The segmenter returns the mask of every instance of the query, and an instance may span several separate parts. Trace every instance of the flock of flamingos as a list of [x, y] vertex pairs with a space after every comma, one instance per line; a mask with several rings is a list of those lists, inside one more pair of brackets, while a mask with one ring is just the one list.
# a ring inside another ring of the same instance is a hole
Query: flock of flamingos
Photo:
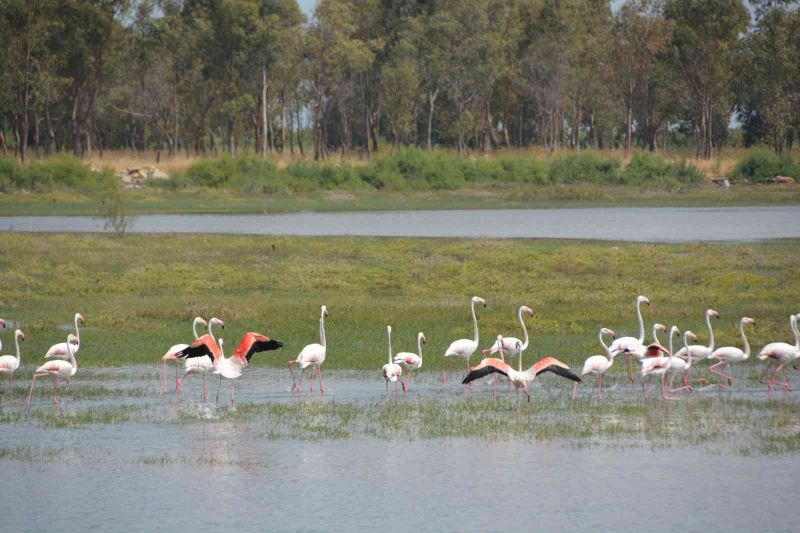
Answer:
[[[472, 382], [492, 374], [505, 376], [516, 391], [518, 403], [520, 388], [530, 402], [528, 384], [546, 371], [574, 381], [572, 396], [573, 400], [584, 375], [596, 376], [598, 398], [603, 398], [603, 380], [618, 355], [624, 356], [629, 385], [633, 383], [633, 361], [639, 362], [643, 395], [647, 399], [647, 378], [654, 376], [660, 379], [662, 400], [678, 400], [668, 395], [683, 390], [692, 391], [692, 383], [709, 383], [706, 378], [690, 378], [693, 366], [705, 360], [713, 361], [707, 370], [719, 379], [719, 386], [732, 385], [733, 377], [724, 371], [732, 364], [746, 361], [752, 352], [744, 328], [756, 323], [751, 317], [740, 318], [739, 327], [743, 349], [733, 346], [715, 347], [711, 318], [720, 318], [716, 310], [705, 310], [705, 321], [708, 332], [708, 345], [690, 344], [698, 339], [691, 331], [683, 331], [682, 346], [676, 353], [673, 349], [673, 338], [682, 337], [676, 326], [670, 328], [658, 323], [653, 324], [652, 343], [646, 343], [641, 304], [651, 304], [646, 296], [637, 296], [638, 337], [629, 336], [616, 338], [614, 331], [602, 327], [597, 335], [604, 352], [587, 358], [579, 375], [554, 357], [545, 357], [523, 371], [522, 357], [530, 342], [523, 314], [534, 315], [528, 306], [520, 306], [517, 316], [525, 339], [499, 335], [492, 346], [481, 351], [483, 358], [477, 366], [470, 366], [470, 358], [479, 348], [479, 333], [475, 305], [486, 306], [485, 299], [475, 296], [470, 302], [474, 333], [473, 339], [458, 339], [450, 344], [443, 357], [465, 359], [467, 374], [462, 383], [471, 387]], [[230, 403], [235, 405], [235, 382], [255, 353], [279, 349], [282, 343], [259, 333], [245, 332], [231, 357], [225, 358], [223, 339], [213, 336], [212, 326], [224, 327], [223, 321], [217, 318], [206, 320], [196, 316], [192, 325], [195, 340], [190, 344], [175, 344], [163, 356], [163, 394], [167, 393], [167, 363], [175, 362], [175, 397], [177, 401], [183, 379], [192, 374], [203, 375], [203, 401], [208, 402], [207, 377], [210, 372], [220, 376], [217, 394], [223, 377], [231, 381]], [[60, 378], [70, 383], [78, 368], [75, 356], [81, 347], [79, 325], [84, 323], [83, 315], [77, 313], [74, 318], [75, 334], [70, 333], [66, 341], [52, 346], [45, 354], [46, 362], [34, 371], [27, 400], [30, 405], [37, 377], [53, 377], [54, 403], [59, 403], [58, 387]], [[790, 315], [790, 327], [796, 343], [774, 342], [766, 345], [758, 354], [757, 359], [770, 362], [758, 380], [766, 384], [770, 393], [776, 385], [791, 391], [786, 374], [787, 368], [800, 360], [800, 334], [797, 323], [800, 313]], [[326, 393], [320, 366], [325, 362], [327, 347], [325, 325], [328, 308], [323, 305], [320, 310], [319, 329], [320, 341], [304, 347], [296, 358], [288, 363], [293, 382], [293, 391], [298, 393], [308, 370], [311, 392], [316, 372], [320, 394]], [[427, 341], [423, 331], [417, 335], [417, 353], [405, 352], [393, 353], [391, 341], [392, 327], [387, 325], [388, 361], [382, 368], [388, 403], [390, 382], [394, 384], [397, 403], [399, 382], [405, 394], [409, 387], [412, 373], [422, 367], [422, 346]], [[0, 355], [0, 374], [7, 374], [9, 390], [13, 387], [13, 375], [20, 365], [20, 340], [24, 340], [24, 333], [18, 328], [15, 332], [16, 355]], [[663, 345], [658, 336], [659, 332], [668, 332], [667, 346]], [[198, 336], [197, 326], [206, 327], [207, 333]], [[184, 374], [179, 376], [179, 361], [184, 361]], [[768, 380], [763, 380], [776, 362], [776, 367]], [[677, 389], [673, 384], [678, 375], [682, 378]], [[441, 387], [447, 380], [446, 372], [439, 381]], [[294, 367], [302, 369], [298, 380], [295, 374]], [[517, 370], [512, 367], [515, 356], [518, 362]], [[0, 318], [0, 326], [5, 327], [5, 322]], [[784, 380], [777, 381], [782, 371]]]

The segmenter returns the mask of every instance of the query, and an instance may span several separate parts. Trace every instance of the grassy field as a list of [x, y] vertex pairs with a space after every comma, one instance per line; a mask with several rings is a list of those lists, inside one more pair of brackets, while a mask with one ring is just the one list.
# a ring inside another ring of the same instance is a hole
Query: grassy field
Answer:
[[308, 238], [213, 236], [131, 236], [123, 238], [93, 235], [6, 234], [0, 252], [0, 316], [15, 323], [2, 333], [3, 353], [13, 352], [13, 326], [24, 329], [23, 364], [36, 364], [48, 346], [65, 339], [76, 311], [87, 317], [78, 364], [104, 366], [132, 363], [156, 364], [168, 346], [191, 339], [190, 320], [196, 315], [221, 317], [227, 323], [223, 335], [231, 348], [245, 330], [260, 331], [286, 343], [282, 350], [256, 356], [252, 364], [284, 366], [307, 343], [317, 341], [319, 304], [329, 305], [327, 368], [378, 369], [386, 360], [385, 325], [393, 325], [395, 351], [414, 349], [417, 330], [426, 332], [425, 369], [461, 368], [441, 357], [447, 345], [456, 338], [472, 336], [468, 299], [474, 294], [486, 297], [488, 308], [479, 310], [482, 346], [489, 346], [497, 334], [521, 335], [515, 314], [518, 306], [527, 303], [536, 314], [529, 322], [532, 339], [528, 360], [550, 353], [577, 367], [587, 355], [601, 352], [595, 336], [602, 325], [623, 334], [635, 332], [634, 300], [638, 292], [649, 296], [654, 305], [644, 311], [648, 329], [653, 320], [692, 329], [705, 341], [702, 313], [707, 306], [717, 309], [722, 317], [717, 326], [717, 345], [739, 344], [735, 323], [743, 314], [757, 319], [759, 327], [748, 332], [755, 349], [770, 341], [791, 339], [787, 315], [800, 311], [799, 242], [723, 245], [657, 245], [564, 241]]
[[[227, 190], [197, 188], [172, 192], [152, 189], [125, 191], [123, 197], [126, 211], [131, 214], [240, 214], [283, 213], [303, 211], [340, 211], [438, 209], [494, 209], [638, 206], [643, 207], [688, 207], [763, 205], [800, 205], [800, 186], [736, 186], [726, 191], [714, 185], [689, 186], [674, 190], [642, 189], [631, 187], [576, 184], [567, 186], [512, 186], [490, 189], [415, 192], [321, 191], [288, 195], [242, 194]], [[71, 192], [30, 194], [20, 193], [0, 194], [0, 212], [1, 216], [44, 215], [79, 215], [96, 216], [100, 213], [98, 201], [92, 196]]]

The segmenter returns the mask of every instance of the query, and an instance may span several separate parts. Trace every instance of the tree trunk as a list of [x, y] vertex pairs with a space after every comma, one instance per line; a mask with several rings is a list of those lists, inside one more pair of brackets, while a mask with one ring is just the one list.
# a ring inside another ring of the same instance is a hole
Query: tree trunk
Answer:
[[262, 65], [261, 102], [261, 151], [262, 157], [266, 157], [267, 151], [267, 89], [266, 66]]
[[427, 130], [427, 149], [432, 151], [432, 126], [435, 104], [437, 98], [439, 93], [438, 88], [434, 91], [428, 91], [429, 113], [428, 117]]
[[285, 92], [281, 90], [279, 100], [280, 98], [280, 142], [279, 149], [280, 153], [284, 153], [284, 147], [286, 143], [286, 122], [285, 99]]

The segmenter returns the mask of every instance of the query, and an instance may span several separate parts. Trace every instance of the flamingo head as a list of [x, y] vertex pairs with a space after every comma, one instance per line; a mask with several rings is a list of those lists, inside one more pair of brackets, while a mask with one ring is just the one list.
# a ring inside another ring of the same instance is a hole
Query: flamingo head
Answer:
[[688, 341], [697, 341], [697, 336], [691, 331], [687, 330], [684, 334], [684, 336], [688, 344]]
[[201, 325], [203, 328], [207, 328], [208, 324], [206, 320], [199, 316], [197, 316], [193, 319], [193, 323]]
[[749, 324], [755, 327], [756, 325], [756, 323], [754, 319], [747, 317], [743, 317], [740, 321], [744, 324]]
[[224, 328], [224, 323], [221, 319], [214, 317], [213, 317], [209, 320], [208, 325], [219, 325], [223, 330]]
[[16, 331], [15, 329], [15, 336], [21, 340], [23, 341], [25, 340], [25, 336], [23, 332], [21, 330], [17, 329]]
[[426, 337], [423, 332], [419, 332], [418, 337], [422, 344], [425, 344], [427, 340]]
[[659, 330], [657, 331], [666, 332], [667, 331], [667, 327], [664, 325], [659, 323], [655, 323], [654, 325], [654, 329]]
[[475, 303], [483, 305], [484, 309], [486, 307], [486, 303], [484, 299], [480, 297], [476, 296], [473, 296], [471, 300], [472, 303]]
[[644, 303], [649, 306], [650, 304], [650, 300], [646, 297], [642, 295], [639, 295], [637, 299], [637, 303]]
[[6, 321], [4, 319], [0, 319], [0, 327], [5, 328], [6, 328]]
[[606, 328], [602, 328], [601, 330], [601, 334], [610, 336], [613, 339], [615, 339], [615, 333], [613, 330]]
[[69, 334], [67, 338], [68, 343], [73, 345], [74, 346], [78, 346], [79, 344], [79, 339], [73, 334]]
[[521, 309], [521, 311], [527, 313], [528, 315], [533, 316], [533, 312], [532, 309], [527, 306], [522, 306]]
[[321, 312], [322, 316], [329, 316], [329, 312], [327, 306], [323, 305], [321, 307]]
[[712, 309], [708, 309], [706, 312], [707, 315], [711, 317], [713, 317], [719, 319], [719, 314], [716, 310]]
[[680, 336], [680, 331], [678, 327], [673, 325], [670, 331], [670, 335], [673, 335], [677, 337]]
[[75, 316], [75, 320], [81, 324], [83, 325], [85, 323], [85, 319], [82, 314], [78, 313], [76, 313]]

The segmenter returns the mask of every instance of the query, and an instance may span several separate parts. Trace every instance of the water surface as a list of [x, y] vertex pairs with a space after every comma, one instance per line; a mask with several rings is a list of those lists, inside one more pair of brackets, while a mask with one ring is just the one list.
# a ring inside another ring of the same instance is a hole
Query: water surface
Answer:
[[[765, 207], [679, 208], [609, 208], [409, 211], [275, 214], [269, 215], [138, 215], [129, 231], [139, 233], [272, 234], [311, 236], [349, 236], [535, 238], [592, 239], [652, 242], [728, 241], [733, 242], [800, 237], [800, 206], [771, 206]], [[54, 216], [50, 217], [21, 216], [17, 217], [0, 217], [0, 231], [67, 232], [92, 232], [105, 231], [103, 221], [92, 217]]]

